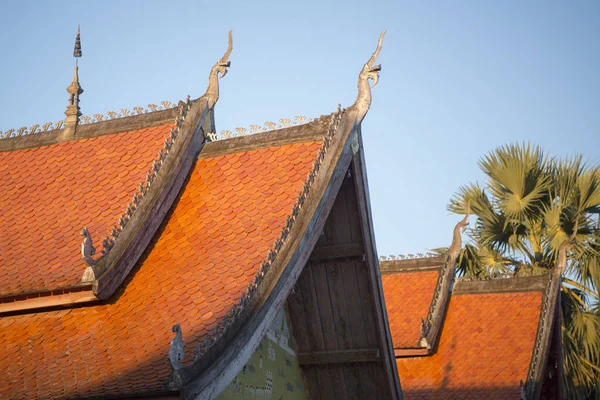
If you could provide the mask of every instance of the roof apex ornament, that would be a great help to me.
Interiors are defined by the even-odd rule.
[[[381,50],[384,37],[387,31],[385,29],[380,35],[377,47],[375,51],[359,73],[358,84],[358,94],[354,106],[356,109],[356,122],[357,124],[361,122],[368,111],[370,107],[372,98],[371,93],[371,88],[377,84],[379,79],[379,73],[381,70],[381,65],[373,65],[377,58]],[[368,83],[371,79],[372,84]]]
[[[217,61],[217,62],[212,68],[209,77],[209,83],[208,87],[204,96],[208,99],[208,108],[212,109],[217,101],[219,97],[219,79],[226,75],[231,63],[228,59],[230,55],[233,48],[232,41],[232,29],[229,32],[228,48],[223,57]]]
[[[74,68],[74,75],[71,83],[66,89],[69,94],[69,100],[67,108],[65,112],[66,117],[66,121],[63,136],[67,137],[75,134],[76,127],[79,123],[79,119],[82,114],[79,105],[79,96],[84,92],[79,82],[78,71],[78,58],[82,56],[80,36],[80,28],[78,25],[78,32],[76,37],[73,55],[76,60],[76,64]]]

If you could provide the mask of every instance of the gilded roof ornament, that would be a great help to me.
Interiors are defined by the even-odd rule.
[[[384,37],[386,33],[385,29],[381,34],[379,38],[377,47],[375,51],[359,73],[358,84],[358,95],[354,105],[357,112],[356,118],[356,122],[360,123],[370,108],[372,98],[371,95],[371,88],[375,86],[378,82],[381,65],[374,65],[375,62],[381,50]]]
[[[219,97],[219,79],[226,75],[231,63],[228,59],[230,55],[233,48],[232,41],[232,30],[230,30],[229,35],[228,48],[224,55],[212,68],[209,77],[209,83],[208,87],[204,96],[208,99],[208,108],[213,108]]]

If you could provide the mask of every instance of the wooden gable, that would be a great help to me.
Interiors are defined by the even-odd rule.
[[[361,154],[357,154],[350,165],[316,245],[288,301],[294,335],[296,339],[300,363],[307,379],[309,395],[314,399],[389,399],[401,396],[392,356],[391,339],[383,307],[381,281],[373,244],[373,234],[370,223],[370,213]]]

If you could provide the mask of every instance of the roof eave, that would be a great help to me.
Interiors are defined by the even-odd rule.
[[[54,308],[57,307],[69,307],[97,302],[100,300],[94,294],[91,285],[82,285],[73,287],[57,289],[49,291],[34,292],[4,297],[0,299],[0,316],[16,313],[22,313],[27,311]]]
[[[534,400],[540,397],[544,375],[550,351],[552,339],[552,335],[561,332],[555,325],[560,323],[560,298],[561,292],[560,288],[561,284],[561,269],[555,266],[551,272],[543,276],[545,279],[541,309],[536,337],[526,380],[521,388],[522,394],[522,398],[528,400]]]
[[[398,374],[389,322],[386,309],[381,272],[379,267],[370,201],[363,142],[361,126],[359,124],[353,147],[353,156],[354,176],[359,212],[359,217],[362,225],[363,241],[365,248],[365,253],[376,311],[375,316],[382,354],[382,359],[388,380],[390,392],[393,398],[403,399],[400,379]]]

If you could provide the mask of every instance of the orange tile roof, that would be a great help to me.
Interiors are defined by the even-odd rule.
[[[417,348],[420,337],[421,318],[426,319],[439,275],[439,271],[426,271],[408,272],[388,274],[382,274],[382,281],[388,316],[389,324],[394,348]]]
[[[0,385],[0,398],[54,398],[59,397],[112,396],[127,393],[163,392],[170,372],[168,357],[169,344],[174,335],[171,330],[172,324],[181,324],[185,343],[186,361],[190,360],[194,348],[242,296],[281,230],[318,152],[320,142],[299,143],[199,159],[162,230],[113,299],[106,304],[24,315],[5,316],[0,318],[0,371],[4,372]]]
[[[0,243],[0,296],[25,292],[43,291],[78,284],[86,267],[81,257],[80,249],[83,238],[80,234],[81,229],[86,225],[98,245],[117,221],[145,176],[169,132],[172,124],[158,126],[126,132],[58,143],[52,145],[0,153],[0,229],[2,236]]]
[[[438,347],[433,355],[424,357],[404,358],[397,358],[397,367],[406,400],[418,399],[520,399],[520,380],[526,379],[535,340],[542,299],[542,292],[527,292],[453,295],[450,300]],[[404,299],[404,303],[409,303],[411,299]]]

